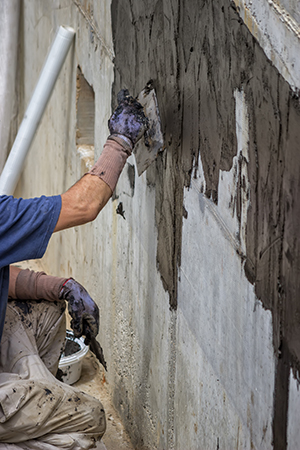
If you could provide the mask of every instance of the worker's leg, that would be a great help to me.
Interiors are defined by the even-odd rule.
[[[59,359],[63,349],[66,334],[65,301],[52,302],[43,300],[37,301],[30,301],[10,300],[8,304],[5,327],[2,340],[2,347],[1,352],[5,356],[0,363],[0,371],[5,372],[9,372],[20,373],[20,370],[14,366],[19,358],[19,344],[22,342],[22,357],[35,354],[40,356],[46,367],[54,375],[56,375]],[[10,341],[10,336],[15,336],[16,330],[22,325],[19,331],[20,337],[20,343],[14,338],[14,345],[6,345],[7,341]],[[32,371],[26,375],[22,367],[22,376],[35,377],[41,375],[36,370]],[[45,368],[41,365],[42,374],[43,376]]]
[[[55,446],[55,447],[50,444],[48,444],[39,440],[30,440],[25,443],[15,444],[1,444],[0,442],[0,450],[56,450],[60,450],[65,449],[65,445],[63,448],[60,444],[60,446]],[[105,446],[102,441],[100,441],[96,443],[94,447],[91,447],[95,450],[107,450]],[[80,450],[84,450],[89,447],[82,446],[81,445]],[[77,450],[78,449],[74,446],[70,448],[73,450]]]
[[[62,316],[64,308],[64,304],[43,301],[20,304],[14,301],[9,303],[7,311],[4,331],[0,347],[0,442],[28,445],[28,439],[39,439],[38,448],[67,448],[78,449],[90,448],[96,440],[101,438],[105,430],[105,415],[101,402],[69,386],[59,382],[46,367],[45,363],[55,373],[61,346],[61,331],[64,327]],[[43,447],[42,442],[47,446]]]

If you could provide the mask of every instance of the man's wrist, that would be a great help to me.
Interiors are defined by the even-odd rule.
[[[125,149],[125,142],[121,136],[113,134],[107,140],[105,144],[102,152],[100,156],[97,161],[92,168],[88,173],[92,175],[95,175],[104,181],[108,185],[112,192],[114,192],[118,179],[129,155],[131,154],[129,150],[127,152]],[[122,139],[122,143],[119,142],[119,139]]]
[[[114,133],[107,137],[108,140],[112,140],[120,144],[124,149],[129,156],[131,155],[133,148],[133,144],[131,140],[126,136],[120,134]]]
[[[64,283],[61,286],[59,294],[59,299],[64,299],[64,295],[66,287],[65,287],[68,281],[73,280],[75,280],[71,277],[66,279],[65,279]]]

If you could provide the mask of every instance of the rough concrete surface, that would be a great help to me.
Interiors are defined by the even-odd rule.
[[[279,4],[283,6],[290,15],[292,17],[298,22],[299,25],[300,21],[300,9],[299,2],[296,0],[280,0]]]
[[[19,22],[20,0],[4,0],[1,5],[0,32],[1,40],[0,55],[2,63],[0,69],[0,139],[0,170],[2,171],[11,145],[10,138],[10,133],[13,137],[13,129],[15,124],[12,118],[16,113],[17,106],[15,100],[17,58]]]
[[[81,378],[74,384],[74,386],[100,400],[104,407],[106,415],[107,424],[107,428],[102,440],[107,450],[132,450],[134,449],[117,412],[113,406],[111,398],[105,378],[105,372],[100,366],[94,355],[89,352],[83,361]]]

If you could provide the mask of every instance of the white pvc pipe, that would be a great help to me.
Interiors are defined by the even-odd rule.
[[[26,111],[14,143],[0,178],[0,195],[12,195],[16,186],[27,154],[42,116],[52,92],[54,86],[75,34],[75,30],[70,27],[60,26],[47,58],[34,92]]]

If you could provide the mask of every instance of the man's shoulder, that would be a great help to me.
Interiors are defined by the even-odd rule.
[[[0,196],[0,267],[6,265],[23,260],[41,258],[45,251],[58,219],[61,208],[61,196],[44,197],[46,196],[29,199],[15,199],[14,197]]]
[[[39,208],[44,209],[42,210],[47,210],[51,208],[60,208],[61,204],[60,195],[52,196],[43,196],[25,199],[21,197],[20,198],[16,198],[12,196],[0,195],[0,208],[8,208],[9,210],[14,209],[27,209],[32,207]]]

